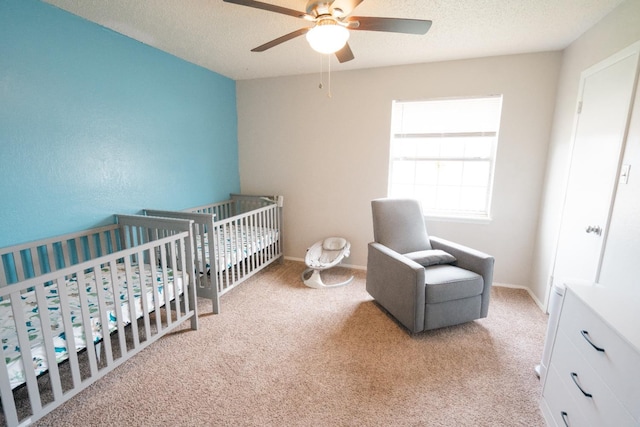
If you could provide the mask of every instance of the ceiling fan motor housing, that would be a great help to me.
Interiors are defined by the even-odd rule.
[[[306,12],[313,16],[319,17],[323,15],[332,15],[331,6],[333,2],[319,1],[310,0],[307,5]],[[333,10],[343,12],[337,8]]]

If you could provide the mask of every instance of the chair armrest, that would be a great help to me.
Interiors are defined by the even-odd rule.
[[[384,308],[413,333],[424,331],[425,301],[425,280],[424,267],[387,247],[379,243],[369,243],[368,252],[366,288],[369,294]]]
[[[483,277],[484,285],[482,300],[481,317],[486,317],[488,310],[490,291],[493,279],[494,261],[494,257],[482,252],[457,243],[452,242],[438,237],[430,236],[430,242],[433,249],[439,249],[449,253],[457,259],[456,266],[477,273]]]

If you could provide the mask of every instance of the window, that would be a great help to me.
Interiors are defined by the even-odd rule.
[[[389,184],[389,197],[412,197],[421,201],[425,215],[429,216],[449,218],[490,219],[490,209],[495,161],[502,102],[502,95],[484,97],[393,102],[390,153]]]

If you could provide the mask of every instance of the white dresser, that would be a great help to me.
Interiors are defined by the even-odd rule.
[[[549,426],[571,427],[590,426],[640,426],[640,296],[618,293],[601,286],[568,285],[565,293],[548,369],[543,380],[541,409]]]

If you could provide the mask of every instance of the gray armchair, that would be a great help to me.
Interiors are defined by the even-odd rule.
[[[494,261],[492,256],[440,238],[428,236],[421,207],[418,201],[410,199],[378,199],[372,201],[374,240],[368,247],[366,290],[377,302],[412,333],[455,325],[486,317],[488,313]]]

